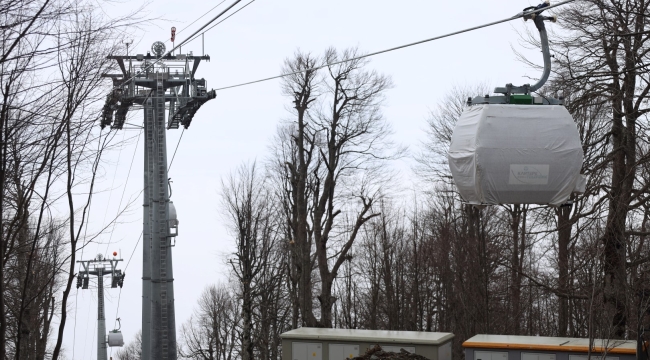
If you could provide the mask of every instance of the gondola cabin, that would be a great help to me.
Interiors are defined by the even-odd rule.
[[[573,192],[584,192],[586,180],[580,173],[583,159],[581,140],[575,123],[560,99],[531,95],[542,88],[551,73],[551,57],[544,21],[557,21],[555,16],[544,16],[540,14],[549,6],[548,0],[538,6],[525,8],[522,14],[523,20],[533,20],[539,32],[544,62],[544,71],[538,82],[532,85],[514,86],[510,84],[495,89],[496,96],[477,97],[468,100],[468,107],[459,118],[451,138],[448,160],[451,174],[461,196],[467,203],[475,205],[526,204],[537,204],[559,206],[566,204]]]
[[[466,202],[477,205],[516,204],[547,204],[557,206],[564,204],[570,197],[571,193],[584,191],[584,179],[580,172],[582,166],[583,154],[580,138],[575,124],[569,112],[562,105],[541,105],[483,104],[470,106],[460,117],[453,134],[448,155],[449,166],[454,180],[460,194]]]

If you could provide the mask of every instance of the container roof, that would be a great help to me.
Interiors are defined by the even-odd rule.
[[[468,348],[499,349],[526,350],[538,350],[568,352],[583,352],[585,353],[589,351],[589,339],[581,338],[548,337],[532,336],[493,335],[479,334],[469,339],[463,343],[463,347]],[[636,354],[636,342],[631,340],[614,340],[594,339],[592,352],[605,352],[615,354]]]
[[[351,342],[355,341],[357,342],[400,343],[417,344],[438,345],[443,344],[453,339],[454,335],[450,333],[428,332],[404,331],[370,330],[342,329],[336,329],[314,328],[303,327],[283,333],[280,337],[284,339],[342,341]]]

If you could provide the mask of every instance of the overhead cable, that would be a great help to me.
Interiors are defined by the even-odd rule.
[[[111,185],[107,202],[107,208],[106,206],[104,217],[102,221],[102,224],[104,224],[106,219],[109,208],[110,202],[112,198],[112,193],[114,189],[114,186],[115,180],[117,176],[117,172],[114,172],[114,176]],[[120,163],[121,155],[123,148],[121,145],[118,154],[117,163]],[[121,139],[120,144],[123,144],[126,134],[126,132],[124,132],[122,140]],[[97,244],[98,252],[99,254],[99,251],[100,243]],[[106,251],[107,252],[108,251],[108,247]],[[110,245],[110,241],[109,239],[109,243]],[[106,253],[104,256],[106,257]],[[112,238],[112,233],[111,236]]]
[[[124,274],[126,274],[126,270],[128,267],[131,261],[139,243],[142,238],[143,234],[143,232],[142,231],[137,241],[126,265],[124,269]],[[122,288],[120,287],[117,304],[116,311],[116,320],[119,316],[119,311],[120,307],[121,295]]]
[[[196,35],[204,29],[211,24],[241,1],[242,0],[237,0],[209,21],[202,26],[188,37],[170,50],[163,54],[154,61],[145,66],[143,69],[139,71],[134,75],[127,79],[122,82],[122,85],[126,85],[136,77],[136,76],[152,67],[158,63],[166,59],[163,59],[168,56],[174,52],[174,51],[190,41]]]
[[[201,33],[197,35],[193,38],[185,41],[186,42],[183,43],[188,44],[199,37],[218,25],[225,21],[242,10],[255,1],[256,0],[251,0],[243,6],[232,13],[226,17],[222,20],[216,23]],[[181,134],[175,149],[171,160],[168,169],[168,173],[172,165],[184,133],[185,128],[184,128],[182,133]]]
[[[193,38],[189,40],[187,40],[185,44],[187,44],[198,38],[199,36],[204,34],[206,33],[213,28],[225,21],[245,8],[256,0],[251,0],[240,8],[235,11],[222,20],[218,22],[201,33],[197,35]]]
[[[119,202],[115,219],[113,221],[113,225],[110,233],[109,240],[106,246],[106,249],[104,253],[104,257],[106,258],[109,251],[110,246],[112,242],[112,237],[116,226],[117,220],[121,212],[125,210],[120,210],[125,194],[130,177],[131,172],[134,161],[137,151],[139,143],[140,138],[142,134],[142,129],[138,135],[131,162],[129,168],[121,197]],[[112,187],[111,190],[112,193]],[[118,161],[119,163],[119,158]]]
[[[169,172],[170,169],[172,165],[177,151],[183,136],[185,128],[183,128],[183,129],[180,136],[177,144],[170,162],[167,171]]]
[[[220,2],[212,8],[196,19],[191,23],[186,26],[182,29],[177,32],[177,34],[178,34],[185,30],[192,25],[202,18],[204,17],[211,12],[216,8],[225,2],[225,0],[223,0]]]
[[[355,57],[321,65],[312,68],[299,70],[294,72],[288,73],[242,83],[214,89],[218,91],[267,81],[310,71],[315,71],[327,67],[365,58],[393,51],[417,45],[436,40],[484,28],[510,21],[521,18],[525,15],[529,15],[537,13],[575,1],[576,0],[565,0],[565,1],[539,9],[520,13],[511,17],[481,25],[476,26],[457,31],[434,37],[406,44],[378,51],[362,55]]]
[[[174,50],[180,47],[186,43],[192,38],[196,35],[223,15],[240,2],[241,2],[241,0],[237,0],[229,6],[209,21],[193,33],[183,41],[181,42],[170,50],[165,54],[162,56],[166,56],[173,53]]]

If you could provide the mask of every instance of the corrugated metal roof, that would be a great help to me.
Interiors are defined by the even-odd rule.
[[[436,345],[443,344],[453,339],[454,335],[450,333],[428,332],[404,331],[370,330],[342,329],[335,329],[313,328],[304,327],[286,332],[280,336],[284,339],[311,340],[316,340],[362,342],[420,344]]]
[[[472,348],[506,349],[529,350],[562,351],[570,352],[589,352],[589,339],[579,338],[548,337],[532,336],[496,335],[479,334],[469,339],[463,343],[463,347]],[[604,352],[624,354],[636,354],[636,341],[595,339],[593,343],[592,352]]]

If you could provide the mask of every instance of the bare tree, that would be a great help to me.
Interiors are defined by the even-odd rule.
[[[198,306],[193,315],[181,328],[181,334],[183,342],[179,350],[180,355],[185,358],[201,360],[231,360],[236,359],[238,343],[237,329],[239,325],[239,315],[241,310],[236,299],[227,287],[214,285],[206,288],[199,299]]]
[[[641,119],[649,110],[646,98],[650,89],[647,67],[648,35],[646,31],[650,4],[646,1],[611,2],[598,0],[586,0],[574,4],[565,13],[566,20],[561,23],[565,30],[555,43],[555,59],[560,69],[557,75],[557,81],[568,89],[583,89],[579,96],[573,99],[574,104],[592,104],[594,99],[603,99],[609,108],[610,130],[592,146],[598,146],[604,142],[611,142],[611,150],[602,161],[611,171],[610,184],[603,184],[602,190],[608,199],[607,220],[602,240],[605,247],[604,255],[605,287],[603,299],[616,337],[623,338],[628,330],[628,305],[626,274],[627,246],[626,230],[628,214],[648,197],[648,184],[637,184],[636,180],[640,166],[649,160],[646,152],[639,152],[643,137],[638,136],[642,126]]]
[[[122,348],[117,351],[115,356],[117,360],[141,360],[142,340],[142,332],[138,331],[133,340],[126,345],[126,346]]]
[[[242,330],[241,339],[242,349],[241,353],[244,360],[254,360],[253,323],[254,312],[262,305],[259,299],[265,291],[269,290],[269,286],[264,282],[268,281],[277,284],[282,274],[280,268],[271,263],[278,238],[278,225],[275,220],[275,202],[264,179],[264,175],[259,174],[254,162],[251,166],[242,165],[235,174],[231,174],[229,179],[222,183],[222,205],[228,226],[235,239],[236,251],[229,261],[234,275],[240,285],[240,293],[242,300]]]
[[[129,18],[105,20],[98,15],[96,3],[47,0],[11,0],[0,5],[0,42],[2,49],[0,65],[0,291],[3,295],[0,301],[0,358],[11,356],[21,359],[59,358],[67,309],[67,301],[74,274],[73,267],[81,228],[85,225],[95,178],[102,153],[113,138],[113,134],[103,134],[94,129],[103,90],[102,74],[110,66],[105,56],[115,51],[121,35],[120,30]],[[59,330],[52,355],[48,346],[52,316],[60,311]],[[61,206],[69,208],[69,216],[65,219],[54,219],[50,209]],[[60,284],[65,288],[61,299],[58,293]],[[11,330],[11,342],[6,340]],[[8,343],[11,348],[11,353],[7,352]]]
[[[292,294],[293,313],[292,318],[294,329],[298,324],[298,317],[301,317],[303,326],[315,326],[316,320],[313,314],[312,289],[312,275],[313,261],[312,257],[313,233],[309,221],[309,212],[312,187],[309,174],[313,172],[316,160],[315,133],[307,124],[311,117],[313,104],[317,99],[320,89],[316,71],[310,70],[321,63],[320,59],[311,55],[297,52],[291,60],[285,60],[283,71],[292,74],[283,81],[283,94],[291,98],[296,120],[291,126],[280,128],[275,151],[277,157],[274,168],[277,173],[278,186],[282,202],[283,211],[286,218],[286,235],[291,248],[288,267],[289,278]]]
[[[392,85],[388,78],[373,71],[363,70],[368,61],[358,59],[326,67],[326,75],[319,79],[310,71],[284,79],[284,93],[292,98],[297,117],[295,127],[289,127],[291,142],[285,145],[280,161],[288,168],[286,212],[292,238],[295,275],[299,278],[298,301],[304,326],[332,327],[332,307],[336,301],[332,289],[339,270],[346,259],[359,231],[366,221],[378,215],[370,211],[379,187],[378,160],[394,157],[388,137],[390,131],[380,112],[384,92]],[[320,305],[320,319],[316,320],[312,303],[311,272],[316,264],[321,287],[317,298]],[[294,60],[285,62],[287,70],[312,68],[320,60],[298,53]],[[331,64],[342,59],[351,59],[359,55],[357,50],[346,50],[340,54],[332,49],[328,49],[322,60]]]
[[[41,182],[43,177],[47,177],[47,166],[55,148],[48,139],[58,132],[47,132],[52,129],[40,114],[47,114],[53,96],[48,95],[47,88],[41,89],[41,83],[34,79],[36,71],[40,68],[46,67],[52,53],[42,46],[45,37],[40,31],[49,27],[52,22],[64,9],[56,6],[49,6],[50,1],[15,1],[4,2],[0,9],[2,54],[0,58],[0,91],[1,95],[0,118],[0,291],[3,295],[0,299],[0,358],[4,359],[7,355],[7,338],[8,324],[6,303],[7,283],[6,271],[16,255],[16,241],[20,235],[25,236],[32,210],[36,207],[31,201]],[[23,310],[19,310],[14,319],[21,328]],[[13,351],[20,353],[20,331]],[[29,284],[30,273],[26,272],[21,280],[25,285]],[[40,237],[32,232],[35,245]],[[25,257],[25,248],[30,246],[23,246],[20,250]],[[27,262],[31,264],[31,256],[26,256]],[[21,294],[26,294],[26,285]],[[31,255],[37,250],[34,248]]]

